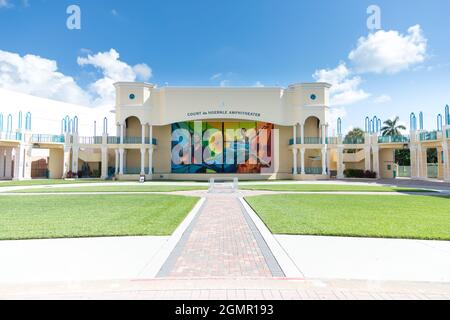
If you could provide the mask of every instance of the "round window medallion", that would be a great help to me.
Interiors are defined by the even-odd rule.
[[[130,94],[129,97],[132,101],[133,100],[135,99],[135,94]]]
[[[311,100],[316,100],[317,98],[318,97],[314,94],[313,94],[310,96]]]

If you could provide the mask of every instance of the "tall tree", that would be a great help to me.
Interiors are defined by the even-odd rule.
[[[358,128],[355,128],[346,135],[345,139],[355,139],[361,138],[361,139],[365,137],[365,133],[362,129]]]
[[[362,129],[358,128],[355,128],[349,132],[345,137],[345,140],[350,141],[348,140],[361,139],[365,138],[365,133]],[[344,151],[347,153],[355,153],[359,150],[353,149],[349,149]]]
[[[401,133],[402,130],[406,130],[406,126],[399,124],[400,119],[398,116],[393,119],[390,119],[384,122],[384,127],[381,128],[382,135],[385,136],[399,136],[403,133]]]

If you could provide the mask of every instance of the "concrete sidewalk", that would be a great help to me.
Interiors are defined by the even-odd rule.
[[[21,286],[13,285],[0,286],[0,299],[17,299],[84,300],[96,299],[101,300],[217,300],[223,301],[230,300],[372,300],[393,300],[397,299],[406,300],[450,300],[450,284],[402,282],[381,282],[330,280],[309,280],[305,281],[268,279],[253,279],[179,280],[169,280],[102,281],[90,282],[81,282],[72,284],[60,283]]]
[[[0,241],[0,287],[7,283],[24,284],[48,282],[75,282],[93,280],[130,279],[137,278],[142,271],[152,260],[155,255],[163,246],[167,242],[169,237],[120,237],[114,238],[61,239],[47,240]]]
[[[389,239],[354,238],[282,235],[275,235],[276,238],[308,280],[313,278],[330,279],[351,279],[385,281],[405,281],[450,282],[450,241],[432,241]]]

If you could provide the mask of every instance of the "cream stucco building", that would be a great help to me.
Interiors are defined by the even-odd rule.
[[[49,178],[60,178],[74,175],[89,176],[94,172],[105,179],[114,175],[117,179],[134,180],[142,176],[154,180],[206,180],[212,177],[234,177],[253,180],[286,179],[303,180],[344,178],[345,169],[356,169],[375,172],[378,178],[393,178],[398,175],[398,168],[395,163],[394,152],[399,149],[411,149],[411,164],[407,174],[418,179],[437,178],[450,182],[449,150],[450,116],[445,116],[445,124],[435,132],[413,129],[408,137],[380,137],[378,119],[366,120],[366,134],[364,138],[351,140],[343,138],[339,126],[336,134],[331,134],[329,105],[330,85],[326,83],[308,83],[294,84],[286,88],[239,88],[157,87],[151,84],[121,82],[116,84],[116,103],[113,124],[109,115],[103,120],[103,131],[93,136],[81,136],[78,129],[78,117],[62,119],[62,135],[44,135],[31,132],[31,128],[28,124],[30,114],[23,115],[23,123],[15,129],[8,121],[7,131],[4,124],[9,120],[3,114],[0,126],[0,179],[28,179],[32,177],[32,149],[37,148],[49,149],[48,174]],[[431,148],[437,149],[439,157],[435,176],[430,175],[426,151]]]

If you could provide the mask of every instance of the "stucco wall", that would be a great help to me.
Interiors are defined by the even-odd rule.
[[[48,166],[49,170],[49,178],[52,179],[61,179],[63,176],[64,153],[63,149],[50,149],[49,152],[49,162]]]
[[[393,149],[381,149],[379,153],[379,160],[380,170],[379,174],[381,178],[394,178],[395,162],[395,150]]]

